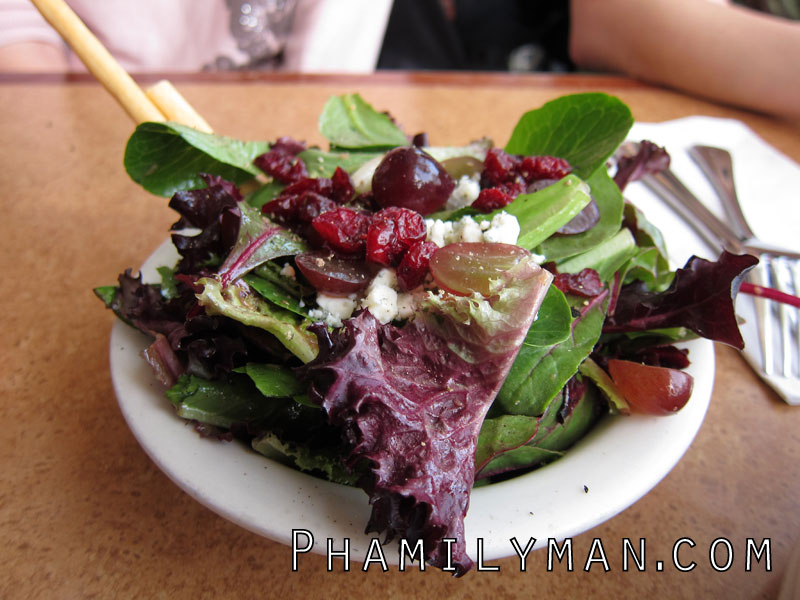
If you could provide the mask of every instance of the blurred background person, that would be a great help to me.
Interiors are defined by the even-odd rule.
[[[300,72],[344,72],[367,73],[382,69],[547,72],[589,71],[619,73],[721,102],[791,118],[800,118],[800,41],[799,0],[736,0],[740,5],[722,0],[418,0],[171,0],[70,0],[70,5],[128,72],[264,69]],[[0,70],[58,71],[83,69],[80,63],[27,0],[0,0]]]
[[[239,69],[262,70],[369,72],[374,70],[392,4],[390,0],[132,0],[68,0],[69,5],[128,72],[190,72]],[[0,70],[54,72],[86,70],[81,63],[28,0],[0,0]]]

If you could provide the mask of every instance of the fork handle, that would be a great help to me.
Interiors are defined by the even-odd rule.
[[[741,240],[747,240],[755,237],[746,220],[740,206],[734,184],[732,158],[729,152],[723,149],[714,147],[698,145],[689,149],[689,154],[702,170],[718,194],[731,221],[732,228]]]
[[[742,254],[744,250],[744,244],[728,225],[713,214],[692,194],[670,169],[668,169],[646,176],[642,179],[643,183],[659,196],[703,237],[710,245],[718,251],[724,249],[737,254]]]

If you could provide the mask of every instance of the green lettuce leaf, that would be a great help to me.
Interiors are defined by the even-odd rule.
[[[269,142],[246,142],[223,136],[200,132],[190,127],[171,122],[158,123],[146,122],[137,126],[126,146],[124,157],[124,166],[131,179],[153,194],[169,197],[179,190],[205,188],[205,182],[200,178],[199,173],[213,174],[238,184],[248,181],[261,173],[252,163],[255,158],[270,149]]]
[[[592,380],[607,399],[610,411],[616,414],[630,414],[630,406],[609,375],[591,358],[587,358],[581,365],[579,369],[581,375]]]
[[[338,166],[350,174],[367,161],[382,156],[383,152],[357,151],[325,151],[318,148],[309,148],[299,155],[306,165],[310,177],[331,177]]]
[[[269,398],[258,392],[247,377],[234,375],[224,380],[208,380],[193,376],[182,375],[174,386],[166,391],[166,396],[175,407],[180,417],[228,429],[235,424],[242,424],[257,428],[265,426],[279,412],[284,411],[292,400],[279,401],[274,398]]]
[[[316,356],[318,348],[316,336],[305,329],[309,321],[289,311],[281,308],[265,300],[251,289],[243,280],[239,280],[230,285],[224,287],[214,278],[200,278],[197,283],[203,286],[203,290],[197,298],[208,314],[217,314],[229,317],[244,324],[264,329],[276,336],[283,345],[303,362],[308,362]]]
[[[564,294],[555,286],[551,284],[540,307],[535,320],[531,326],[523,343],[528,346],[551,346],[567,339],[570,335],[573,318],[570,306]]]
[[[267,457],[302,471],[314,474],[319,473],[332,482],[354,486],[363,474],[361,471],[350,472],[342,462],[342,453],[340,448],[322,448],[310,447],[304,444],[282,442],[275,434],[268,433],[253,440],[252,445],[253,449]]]
[[[490,220],[497,212],[504,211],[516,217],[520,225],[520,233],[517,244],[530,250],[536,247],[574,217],[590,202],[589,187],[575,175],[569,175],[556,183],[534,193],[520,195],[506,206],[481,217],[475,217],[477,221]]]
[[[636,280],[643,281],[651,291],[663,291],[668,288],[674,277],[674,272],[670,267],[666,246],[661,230],[650,222],[640,210],[630,203],[626,203],[624,210],[625,223],[633,230],[636,242],[639,247],[639,252],[630,261],[622,271],[622,281],[626,284]]]
[[[386,149],[398,146],[408,145],[409,141],[407,137],[392,121],[386,114],[377,111],[357,94],[347,94],[330,98],[324,107],[319,120],[319,130],[330,143],[332,147],[352,149]]]
[[[253,382],[260,393],[266,397],[293,397],[302,395],[306,393],[306,386],[298,380],[293,370],[281,365],[269,364],[256,364],[252,363],[235,370],[247,375]]]
[[[593,427],[602,411],[603,404],[594,387],[588,385],[583,396],[561,422],[558,417],[563,403],[563,395],[558,396],[549,405],[541,417],[506,415],[485,420],[479,436],[476,458],[477,477],[483,478],[514,470],[541,466],[559,458]]]
[[[530,155],[554,155],[565,159],[572,165],[574,174],[585,179],[604,164],[625,138],[633,123],[633,118],[630,110],[621,100],[603,93],[591,92],[560,97],[524,114],[514,129],[505,149],[509,154]]]
[[[296,296],[291,293],[284,287],[253,273],[248,273],[244,278],[245,282],[254,290],[267,300],[282,308],[290,311],[302,317],[308,317],[308,307]]]
[[[570,297],[571,306],[580,311],[580,315],[572,322],[572,330],[568,338],[562,342],[551,346],[535,346],[523,345],[492,407],[491,415],[496,416],[500,413],[537,417],[543,414],[551,402],[576,372],[583,361],[591,352],[600,337],[605,316],[605,303],[607,292],[589,301],[588,305],[583,304],[584,298]]]
[[[620,229],[617,234],[581,254],[572,257],[558,264],[559,272],[577,273],[586,268],[594,269],[603,281],[609,281],[614,278],[615,273],[627,263],[638,251],[634,238],[628,229]]]
[[[592,228],[585,232],[576,234],[550,237],[542,242],[536,250],[537,254],[545,256],[547,260],[558,261],[587,251],[614,236],[620,229],[623,215],[624,201],[623,197],[613,180],[605,169],[599,169],[593,173],[587,182],[600,214],[600,219]]]

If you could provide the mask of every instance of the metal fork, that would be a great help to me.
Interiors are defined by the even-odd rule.
[[[750,251],[756,250],[761,264],[750,273],[755,285],[765,285],[796,296],[800,294],[800,254],[780,249],[763,247],[750,228],[745,218],[737,196],[733,178],[733,168],[731,154],[724,149],[700,145],[691,147],[689,154],[708,178],[721,200],[734,232]],[[771,302],[758,298],[756,303],[759,316],[764,371],[769,375],[779,374],[784,377],[800,377],[800,311],[783,304]],[[775,310],[780,327],[780,356],[774,356],[772,336]],[[793,348],[797,356],[794,366],[792,359]]]
[[[721,200],[732,225],[723,222],[710,211],[691,193],[670,169],[644,177],[643,182],[694,227],[711,246],[720,250],[725,249],[738,254],[747,253],[759,257],[760,263],[748,274],[754,286],[769,287],[795,296],[800,295],[800,253],[767,244],[755,237],[744,217],[736,195],[730,154],[725,150],[703,146],[694,146],[689,153],[710,181]],[[756,296],[755,304],[762,363],[762,374],[781,394],[790,403],[800,403],[800,310]],[[777,340],[775,336],[775,321],[779,324]]]

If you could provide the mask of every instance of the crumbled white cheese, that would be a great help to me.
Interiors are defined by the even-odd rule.
[[[516,217],[503,211],[492,218],[489,228],[483,232],[483,238],[485,242],[495,243],[516,244],[520,233],[520,226]]]
[[[280,275],[292,279],[296,279],[296,275],[294,267],[291,264],[287,263],[283,265],[280,271]]]
[[[368,288],[381,285],[397,289],[398,282],[395,270],[391,268],[386,267],[381,269],[380,269],[371,281]]]
[[[384,156],[380,156],[369,160],[364,163],[350,175],[351,181],[357,194],[364,194],[371,191],[372,179],[375,171]]]
[[[354,311],[357,305],[356,295],[354,294],[344,297],[327,295],[323,293],[318,293],[316,299],[319,308],[310,310],[308,315],[313,319],[318,319],[323,321],[328,325],[332,327],[341,327],[343,320],[349,318]]]
[[[472,176],[463,175],[457,182],[453,191],[445,204],[445,208],[449,210],[456,210],[472,204],[477,198],[480,192],[479,173]]]
[[[384,324],[398,318],[405,319],[410,318],[414,315],[421,299],[426,293],[420,287],[418,291],[399,293],[398,288],[398,282],[395,270],[391,268],[382,268],[371,281],[367,287],[363,297],[353,294],[346,297],[331,296],[323,293],[318,293],[316,298],[318,307],[309,311],[309,316],[313,319],[323,321],[329,326],[338,328],[342,326],[342,321],[350,317],[357,307],[368,309],[374,317]]]
[[[440,247],[445,246],[450,241],[445,241],[452,238],[453,223],[449,221],[444,221],[437,219],[427,219],[425,220],[427,231],[426,239]]]
[[[444,221],[433,219],[426,219],[427,235],[427,240],[436,244],[440,247],[459,242],[483,242],[516,244],[520,231],[520,227],[516,217],[504,212],[500,212],[489,221],[476,222],[471,216],[465,216],[456,222]]]
[[[398,293],[396,289],[397,283],[396,275],[394,270],[389,268],[385,268],[380,270],[373,280],[370,283],[367,288],[366,294],[361,301],[361,307],[369,310],[371,314],[383,324],[390,322],[397,317],[398,311]]]
[[[464,216],[454,224],[454,236],[457,236],[457,241],[475,243],[484,242],[483,233],[478,223],[471,216]]]
[[[406,292],[397,294],[397,314],[396,318],[403,319],[411,318],[415,313],[419,303],[419,295],[411,292]]]

